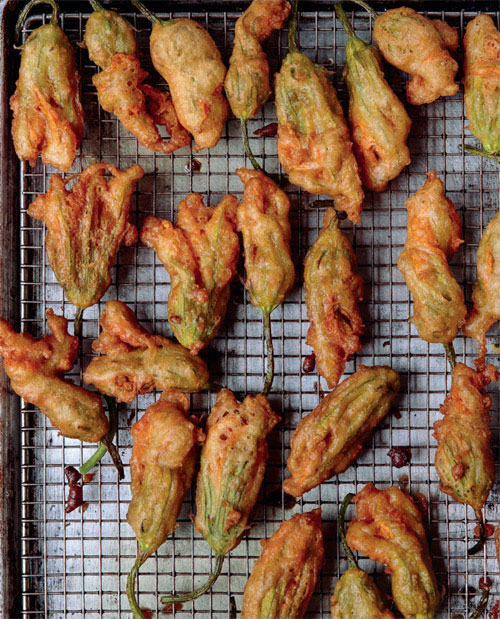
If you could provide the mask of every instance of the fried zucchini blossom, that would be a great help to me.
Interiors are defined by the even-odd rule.
[[[443,182],[436,177],[434,169],[428,173],[426,183],[405,202],[408,213],[408,231],[406,243],[397,263],[414,298],[414,314],[410,319],[416,327],[419,335],[425,341],[435,343],[450,344],[456,336],[466,317],[466,310],[463,292],[451,272],[448,261],[457,251],[462,243],[460,220],[453,204],[444,194]]]
[[[102,393],[115,397],[121,402],[130,402],[139,394],[147,393],[155,389],[164,390],[175,389],[188,393],[200,391],[207,388],[209,377],[207,366],[202,359],[190,353],[183,347],[162,336],[150,334],[140,326],[134,313],[121,301],[108,301],[100,319],[102,332],[98,339],[93,342],[92,349],[104,354],[92,360],[84,373],[84,381],[88,384],[94,384]]]
[[[296,38],[297,0],[294,0],[291,23],[289,29],[289,51],[275,79],[275,97],[278,122],[278,154],[280,162],[292,183],[313,194],[327,195],[333,198],[337,210],[346,212],[352,223],[359,223],[364,196],[357,163],[353,153],[349,130],[334,88],[328,81],[326,70],[315,64],[305,55],[298,51]]]
[[[137,602],[135,595],[135,581],[138,570],[152,553],[156,551],[176,529],[178,516],[185,496],[191,486],[199,451],[199,445],[203,443],[204,435],[197,425],[196,417],[188,417],[189,401],[185,395],[175,390],[164,392],[158,401],[149,407],[139,421],[134,424],[131,429],[133,440],[132,457],[130,462],[131,474],[131,492],[132,496],[127,515],[127,521],[134,531],[139,545],[139,553],[127,581],[127,595],[134,617],[144,619],[144,615]]]
[[[295,514],[291,519],[283,522],[279,528],[269,539],[260,541],[263,549],[260,557],[255,564],[250,577],[245,587],[240,619],[299,619],[304,616],[311,598],[321,569],[324,563],[324,553],[321,517],[321,508],[307,513]]]
[[[116,12],[106,10],[95,0],[89,0],[94,10],[87,22],[84,39],[91,60],[104,71],[92,77],[101,106],[104,110],[117,116],[123,126],[133,134],[143,146],[153,151],[169,153],[190,143],[190,136],[178,121],[170,95],[143,83],[149,74],[140,67],[138,51],[133,28],[130,23]],[[164,126],[171,137],[170,141],[165,141],[160,134],[157,126]]]
[[[235,274],[239,255],[239,241],[236,228],[237,199],[231,195],[225,196],[216,208],[205,206],[201,194],[190,194],[178,204],[177,226],[168,221],[152,217],[146,218],[140,236],[142,243],[155,251],[171,277],[171,287],[168,300],[168,311],[170,325],[178,341],[195,355],[215,337],[224,320],[230,293],[230,283]]]
[[[329,388],[335,387],[343,374],[347,360],[362,348],[360,337],[364,328],[358,305],[362,299],[363,283],[358,273],[356,257],[350,242],[340,229],[339,221],[333,209],[326,209],[321,233],[306,256],[304,270],[305,299],[310,323],[306,343],[312,347],[316,356],[319,374],[325,378]]]
[[[347,508],[354,497],[354,494],[347,494],[340,507],[338,519],[338,532],[349,561],[349,568],[338,581],[331,599],[331,611],[332,619],[394,619],[394,614],[385,608],[382,595],[372,578],[365,572],[359,568],[352,552],[346,542],[344,518]]]
[[[33,167],[39,154],[44,164],[50,165],[66,173],[72,166],[83,135],[83,111],[79,96],[79,80],[73,47],[68,38],[58,24],[59,10],[57,3],[53,0],[32,0],[24,8],[19,18],[16,30],[18,36],[25,20],[32,7],[40,3],[48,4],[53,8],[50,22],[35,29],[24,43],[16,91],[9,101],[13,112],[12,133],[15,149],[19,159],[29,161]]]
[[[168,84],[177,116],[182,126],[194,137],[198,150],[215,146],[220,138],[229,113],[229,106],[223,94],[223,87],[226,71],[218,48],[211,36],[202,26],[192,19],[182,18],[161,21],[138,0],[131,0],[133,4],[154,24],[150,39],[150,51],[153,64],[155,68]]]
[[[333,391],[321,401],[314,411],[301,420],[291,439],[291,452],[286,464],[292,476],[283,482],[283,490],[295,497],[299,497],[334,475],[340,474],[348,468],[361,452],[364,442],[378,423],[386,416],[398,393],[400,386],[399,374],[387,366],[363,367],[347,378]]]
[[[109,426],[99,394],[90,391],[76,385],[70,380],[64,378],[64,374],[72,369],[78,355],[78,337],[69,335],[67,329],[68,321],[62,316],[58,316],[50,308],[47,312],[47,324],[52,333],[38,340],[26,333],[16,333],[7,321],[0,319],[0,355],[4,358],[3,367],[10,379],[12,389],[27,402],[39,407],[42,412],[59,431],[63,436],[87,442],[97,442],[104,438],[108,430]]]
[[[337,2],[334,9],[348,36],[346,47],[346,63],[343,74],[349,90],[349,116],[354,152],[360,168],[361,177],[366,188],[375,191],[384,191],[389,181],[397,177],[405,166],[410,163],[410,156],[406,141],[412,124],[404,106],[386,81],[379,52],[356,36],[341,4]]]
[[[216,402],[208,418],[206,428],[207,436],[201,453],[200,468],[197,480],[196,499],[197,512],[195,522],[195,529],[202,534],[217,556],[215,569],[205,584],[190,593],[161,597],[162,604],[180,603],[195,599],[210,589],[220,573],[225,555],[237,546],[246,532],[251,514],[255,506],[264,476],[268,452],[266,437],[280,420],[271,408],[266,397],[261,394],[254,397],[248,395],[240,404],[230,390],[222,389],[218,394]]]

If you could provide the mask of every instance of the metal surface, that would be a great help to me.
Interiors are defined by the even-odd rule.
[[[353,228],[347,221],[343,226],[352,237],[366,289],[362,310],[366,325],[363,350],[346,368],[349,374],[362,364],[388,363],[402,374],[403,390],[396,409],[374,433],[372,440],[352,468],[310,492],[292,508],[284,508],[280,492],[291,433],[301,417],[313,410],[326,387],[316,374],[303,374],[301,361],[311,351],[304,342],[308,325],[301,283],[303,258],[318,234],[322,213],[306,208],[315,198],[281,180],[292,201],[293,249],[299,280],[290,297],[272,315],[277,371],[270,401],[284,421],[270,436],[270,459],[251,531],[225,561],[223,572],[212,592],[174,612],[175,617],[228,616],[230,594],[240,609],[244,584],[260,551],[260,542],[295,512],[322,505],[327,562],[306,616],[329,617],[329,598],[339,574],[348,567],[335,533],[338,504],[347,492],[359,490],[367,482],[400,484],[414,495],[421,492],[428,502],[427,516],[434,567],[447,592],[439,617],[467,614],[478,601],[478,580],[487,574],[493,579],[493,601],[500,583],[492,538],[480,554],[467,558],[475,525],[472,512],[442,495],[433,463],[435,448],[432,427],[451,381],[442,347],[422,342],[407,320],[411,313],[410,295],[396,264],[406,236],[405,199],[423,183],[426,171],[435,168],[463,220],[465,244],[453,261],[455,274],[469,301],[475,274],[475,255],[481,232],[498,209],[499,171],[496,163],[460,153],[460,145],[476,142],[467,131],[461,94],[408,111],[414,121],[409,143],[413,163],[381,194],[367,193],[361,224]],[[87,510],[64,514],[64,466],[80,464],[94,448],[60,437],[38,410],[22,406],[22,617],[130,617],[124,581],[136,555],[136,540],[125,519],[130,496],[128,471],[121,484],[107,455],[84,491]],[[230,120],[220,143],[213,149],[193,155],[201,164],[201,172],[189,172],[191,153],[188,147],[169,156],[147,152],[117,121],[99,108],[91,79],[96,70],[84,50],[78,48],[86,135],[73,171],[78,172],[93,161],[103,160],[124,168],[138,161],[147,171],[133,200],[133,219],[138,227],[148,214],[174,219],[177,204],[189,191],[199,191],[212,206],[228,191],[241,197],[242,185],[233,171],[245,163],[238,121]],[[51,172],[38,161],[36,167],[20,165],[20,286],[20,319],[23,328],[38,336],[45,332],[45,311],[51,307],[71,318],[75,309],[65,301],[44,254],[44,228],[25,213],[33,197],[46,189]],[[84,312],[81,364],[73,373],[76,381],[92,356],[91,343],[98,333],[98,318],[107,299],[117,298],[131,305],[146,328],[170,336],[167,316],[168,276],[152,252],[140,244],[120,251],[112,285],[100,304]],[[242,395],[261,389],[264,347],[260,313],[250,305],[240,283],[235,283],[225,326],[205,354],[214,380]],[[177,531],[141,569],[139,577],[140,605],[156,610],[160,593],[188,590],[205,579],[211,565],[210,548],[193,529],[189,516],[195,509],[191,494],[185,502]],[[342,77],[345,37],[331,10],[301,13],[300,40],[302,50],[329,69],[343,103],[347,97]],[[218,10],[188,14],[206,25],[228,60],[237,12]],[[131,451],[130,425],[158,395],[150,394],[121,409],[118,439],[123,460],[128,463]],[[71,12],[71,2],[62,2],[62,27],[74,42],[81,41],[88,13]],[[275,138],[251,138],[254,153],[263,153],[267,173],[280,173]],[[148,51],[149,23],[139,15],[127,14],[138,30],[144,68],[151,70]],[[399,469],[392,467],[386,451],[401,444],[412,447],[411,466]],[[272,37],[267,46],[273,70],[277,70],[286,48],[286,32]],[[462,32],[473,13],[468,11],[428,13],[448,21]],[[500,516],[498,486],[492,490],[486,509],[487,521],[496,525]],[[387,590],[388,581],[381,566],[362,558],[360,564]],[[460,360],[472,361],[476,346],[460,337],[455,343]],[[498,462],[498,386],[493,384],[493,437]],[[250,131],[275,120],[272,101],[250,125]],[[205,414],[214,396],[203,394],[192,397],[193,410]],[[358,12],[354,27],[365,38],[370,37],[370,18]],[[0,231],[0,245],[11,242],[13,264],[17,258],[14,242],[4,230],[13,228],[8,219]],[[389,82],[403,95],[404,77],[388,67]],[[9,408],[11,423],[17,419],[10,394],[2,389],[3,411]],[[2,286],[2,312],[14,320],[15,295],[9,305]],[[36,11],[27,22],[24,36],[43,22]],[[9,148],[5,120],[2,124],[4,150]],[[0,456],[7,456],[0,439]]]

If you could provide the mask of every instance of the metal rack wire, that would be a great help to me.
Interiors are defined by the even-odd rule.
[[[422,342],[407,320],[411,313],[410,295],[396,264],[406,236],[405,198],[423,183],[427,170],[434,168],[445,182],[447,194],[454,202],[463,221],[465,244],[453,261],[453,270],[469,301],[475,274],[475,256],[481,232],[498,209],[499,170],[496,163],[461,153],[459,147],[474,142],[466,127],[462,94],[408,111],[414,121],[409,143],[413,163],[381,194],[367,194],[360,226],[343,225],[352,238],[366,289],[362,310],[366,325],[363,350],[346,368],[349,374],[362,364],[390,364],[401,373],[403,386],[397,409],[374,433],[370,444],[349,470],[309,493],[293,507],[284,506],[280,492],[291,434],[301,417],[314,409],[325,386],[315,373],[304,374],[301,361],[311,350],[304,344],[308,323],[300,280],[286,302],[271,315],[276,355],[276,377],[270,401],[283,420],[270,437],[270,456],[263,490],[248,537],[226,559],[222,574],[212,592],[174,612],[174,617],[228,616],[230,594],[240,609],[243,589],[256,557],[260,555],[260,542],[295,512],[322,505],[327,561],[306,616],[329,617],[329,598],[338,577],[348,566],[335,534],[338,503],[348,491],[358,491],[368,480],[381,485],[396,484],[428,500],[427,519],[435,570],[448,593],[438,617],[465,616],[477,603],[478,580],[487,574],[493,579],[493,599],[498,595],[498,567],[491,538],[480,555],[466,557],[475,525],[472,512],[441,494],[433,463],[435,448],[432,427],[451,381],[442,347]],[[124,583],[136,553],[135,538],[125,519],[130,496],[129,474],[121,484],[108,457],[104,458],[93,480],[83,487],[87,510],[64,514],[64,466],[80,464],[93,449],[59,436],[42,414],[24,405],[22,448],[23,617],[130,617]],[[138,227],[148,214],[174,219],[177,203],[191,191],[201,192],[212,206],[228,191],[241,198],[242,186],[234,171],[245,163],[238,121],[230,120],[220,143],[213,149],[192,155],[189,147],[168,156],[147,151],[111,117],[99,108],[91,79],[95,69],[84,50],[78,49],[82,95],[86,115],[85,136],[75,172],[100,159],[124,168],[138,161],[146,170],[133,202],[133,219]],[[98,318],[107,299],[118,298],[131,306],[147,329],[169,336],[166,305],[169,278],[151,251],[139,244],[121,249],[109,291],[99,305],[85,311],[81,360],[73,375],[77,381],[92,354],[91,343],[98,333]],[[38,162],[34,169],[23,163],[20,168],[22,195],[20,204],[22,327],[37,336],[45,332],[45,310],[51,307],[71,318],[75,310],[65,300],[45,257],[43,228],[25,213],[35,195],[47,189],[50,171]],[[205,354],[213,379],[241,395],[260,390],[264,358],[260,312],[250,305],[240,283],[234,285],[226,324]],[[210,548],[194,530],[188,515],[194,511],[193,495],[187,496],[176,532],[143,567],[138,580],[141,607],[157,610],[158,593],[189,590],[210,571]],[[343,103],[347,99],[341,72],[344,61],[345,36],[332,11],[302,12],[300,22],[300,47],[317,62],[328,67]],[[307,208],[314,198],[281,180],[292,201],[293,252],[300,279],[304,256],[319,232],[321,212]],[[230,53],[237,11],[188,14],[207,26],[227,60]],[[131,453],[130,425],[158,395],[150,393],[121,409],[118,442],[122,457],[127,464]],[[251,137],[252,151],[262,153],[266,172],[280,174],[275,139]],[[87,14],[62,12],[62,27],[74,42],[82,40]],[[126,15],[136,27],[145,67],[161,83],[151,68],[147,51],[150,26],[140,15]],[[405,444],[413,451],[410,465],[399,470],[391,466],[388,449]],[[285,32],[272,38],[266,48],[274,71],[286,50]],[[430,13],[458,27],[462,36],[471,12]],[[487,521],[496,524],[500,517],[498,485],[491,493],[486,510]],[[389,589],[382,567],[362,558],[359,565],[374,575],[383,589]],[[268,103],[258,118],[250,122],[250,131],[275,120],[273,103]],[[461,337],[455,342],[459,358],[471,363],[476,348]],[[368,40],[371,30],[370,17],[356,12],[354,24],[358,33]],[[204,414],[213,401],[213,394],[192,396],[193,411]],[[498,446],[498,385],[492,385],[494,446]],[[405,78],[388,67],[389,82],[402,94]],[[26,24],[25,35],[41,24],[43,16],[34,14]],[[193,155],[202,165],[199,173],[189,170]]]

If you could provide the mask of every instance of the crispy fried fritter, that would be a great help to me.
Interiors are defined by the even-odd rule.
[[[138,48],[133,27],[129,22],[116,11],[102,9],[93,11],[88,18],[85,29],[84,38],[84,42],[87,49],[90,60],[102,69],[107,69],[116,53],[138,56]]]
[[[269,67],[266,55],[263,51],[261,45],[271,34],[273,30],[281,29],[290,12],[290,4],[285,0],[253,0],[250,5],[236,22],[234,44],[228,71],[224,83],[226,94],[233,113],[239,119],[247,119],[255,116],[268,99],[271,93],[269,78]]]
[[[276,78],[276,105],[278,121],[278,153],[280,161],[291,182],[311,193],[331,196],[334,200],[336,210],[345,211],[353,223],[359,223],[364,194],[362,190],[357,163],[353,154],[349,131],[334,88],[328,81],[325,70],[311,61],[307,56],[298,52],[291,52],[286,57]]]
[[[356,256],[348,239],[342,232],[333,209],[329,209],[325,214],[322,231],[306,256],[304,270],[305,298],[310,325],[307,335],[306,343],[313,347],[316,356],[319,374],[327,380],[329,388],[333,388],[338,382],[344,371],[347,360],[362,348],[360,338],[363,328],[363,323],[359,311],[358,303],[362,300],[363,282],[358,273]]]
[[[73,48],[68,38],[57,23],[48,23],[33,31],[23,46],[20,69],[15,93],[10,100],[10,105],[13,112],[12,134],[17,155],[21,160],[28,160],[33,166],[39,154],[44,162],[66,173],[72,166],[83,135],[83,111],[79,96],[79,80]]]
[[[353,568],[346,571],[338,581],[331,599],[331,611],[332,619],[394,619],[393,613],[386,609],[381,594],[372,578],[365,572],[358,568]]]
[[[207,367],[203,360],[187,351],[181,346],[162,336],[150,334],[140,326],[134,313],[121,301],[108,301],[100,321],[102,332],[100,336],[93,344],[93,349],[106,355],[92,359],[84,374],[84,381],[88,384],[93,384],[103,393],[115,397],[122,402],[130,402],[139,394],[150,392],[155,388],[161,390],[176,389],[189,393],[199,391],[207,387],[209,377]]]
[[[197,481],[196,501],[197,509],[195,527],[203,536],[217,554],[224,555],[237,546],[247,529],[250,516],[257,500],[264,475],[268,453],[266,437],[280,420],[271,408],[265,395],[247,396],[240,404],[230,390],[222,389],[218,394],[216,403],[212,409],[206,424],[207,438],[202,450],[200,468]]]
[[[236,229],[236,210],[239,202],[233,195],[226,195],[215,209],[205,206],[201,194],[189,194],[178,206],[177,226],[168,221],[148,216],[141,230],[141,241],[155,251],[172,278],[168,302],[169,322],[178,341],[196,355],[217,333],[224,319],[230,292],[229,284],[235,274],[239,253],[239,241]]]
[[[263,547],[262,554],[255,564],[250,577],[245,587],[241,615],[241,619],[298,619],[304,616],[315,587],[319,572],[324,562],[324,554],[321,518],[321,508],[308,513],[296,514],[289,520],[283,522],[280,527],[269,539],[260,541]]]
[[[333,391],[325,397],[311,413],[301,420],[291,439],[291,452],[287,462],[287,466],[292,476],[284,481],[283,486],[284,491],[296,497],[300,496],[334,475],[344,472],[362,451],[363,443],[375,427],[387,414],[399,390],[400,382],[398,373],[386,366],[375,366],[371,368],[363,367],[345,380]]]
[[[413,79],[406,85],[408,101],[414,105],[428,104],[442,96],[452,96],[458,92],[459,86],[454,80],[459,66],[451,55],[458,47],[458,31],[441,20],[430,20],[410,8],[402,7],[386,11],[375,20],[373,35],[385,59],[390,63],[411,75]]]
[[[478,519],[482,520],[481,512],[495,479],[495,470],[493,453],[491,444],[490,417],[489,412],[493,402],[486,392],[486,387],[490,382],[498,380],[498,373],[494,365],[489,365],[481,371],[476,371],[459,362],[454,369],[452,388],[440,409],[444,417],[435,422],[434,429],[438,445],[435,457],[435,465],[441,481],[441,490],[456,500],[471,506],[474,510]]]
[[[129,222],[130,199],[137,183],[144,173],[142,167],[136,164],[123,172],[111,164],[97,163],[89,166],[80,174],[64,179],[58,174],[51,176],[48,193],[39,195],[29,207],[28,214],[37,219],[44,221],[47,226],[46,249],[50,264],[69,301],[79,308],[84,309],[96,303],[105,293],[111,282],[110,272],[121,244],[129,246],[137,241],[137,228]],[[67,190],[66,185],[74,179],[78,179],[71,189]],[[113,175],[111,179],[104,176],[107,171]]]
[[[261,171],[239,168],[236,172],[245,186],[243,199],[237,210],[238,229],[242,232],[245,255],[246,287],[249,293],[251,303],[269,315],[277,306],[281,304],[294,285],[295,271],[291,256],[290,243],[291,234],[289,218],[290,202],[285,192],[280,189],[277,184]]]
[[[347,542],[350,547],[385,565],[392,579],[392,596],[399,610],[405,618],[431,619],[440,607],[443,594],[436,580],[433,570],[421,514],[411,497],[396,487],[379,490],[369,483],[355,497],[357,512],[356,518],[351,523],[347,532]]]
[[[410,320],[416,326],[419,336],[427,342],[448,343],[454,339],[465,319],[466,309],[462,290],[450,271],[448,260],[456,253],[462,242],[460,220],[453,204],[444,194],[443,184],[433,169],[428,173],[426,183],[405,202],[408,213],[408,233],[404,249],[398,260],[398,265],[414,298],[414,314]]]
[[[78,337],[68,335],[67,327],[68,321],[49,309],[47,313],[47,324],[52,332],[37,340],[27,333],[16,333],[7,321],[0,319],[0,355],[4,358],[3,367],[11,382],[11,387],[17,394],[28,402],[39,407],[63,436],[89,442],[98,442],[108,433],[108,421],[105,415],[100,396],[96,393],[75,385],[68,379],[63,378],[64,373],[72,369],[78,355]]]

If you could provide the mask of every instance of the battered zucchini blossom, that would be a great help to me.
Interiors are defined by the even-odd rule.
[[[262,42],[270,36],[273,30],[281,29],[290,12],[290,4],[285,0],[253,0],[249,7],[236,22],[234,44],[228,71],[224,83],[226,94],[233,113],[239,119],[246,120],[256,115],[268,99],[271,93],[269,75],[269,67],[266,56],[261,47]]]
[[[466,314],[463,292],[450,271],[448,260],[456,253],[462,242],[460,220],[452,202],[444,196],[443,182],[436,177],[434,169],[428,173],[426,183],[405,202],[408,213],[408,233],[404,249],[398,260],[398,265],[414,298],[414,314],[411,318],[421,338],[428,342],[448,344],[454,339],[465,320]]]
[[[333,209],[328,209],[325,213],[322,230],[316,241],[306,256],[304,270],[305,298],[310,325],[307,335],[306,343],[313,347],[316,356],[319,374],[325,378],[330,389],[336,386],[345,369],[346,361],[362,348],[360,338],[363,328],[363,323],[359,311],[358,303],[362,300],[363,282],[358,273],[357,260],[350,242],[341,230]]]
[[[298,619],[304,616],[315,587],[320,570],[324,563],[324,553],[321,520],[321,512],[319,508],[308,513],[296,514],[289,520],[283,522],[278,530],[267,540],[262,540],[263,551],[253,568],[252,573],[245,587],[241,615],[242,619]]]
[[[239,241],[236,229],[236,214],[238,202],[234,196],[226,195],[215,209],[205,206],[201,194],[189,194],[178,206],[177,226],[168,221],[152,217],[147,217],[141,231],[141,242],[155,250],[171,277],[171,287],[168,300],[168,309],[170,326],[179,342],[195,354],[209,343],[216,335],[225,317],[230,291],[230,283],[236,272],[239,250]]]
[[[440,607],[444,593],[437,583],[433,570],[421,514],[411,497],[396,487],[379,490],[369,483],[355,497],[357,512],[356,518],[350,524],[347,531],[347,542],[350,547],[385,565],[387,573],[391,575],[392,583],[392,596],[399,610],[405,619],[432,619]]]
[[[131,197],[137,183],[144,173],[142,167],[136,164],[123,172],[111,164],[97,163],[89,166],[80,174],[64,179],[58,174],[52,175],[48,192],[38,196],[28,209],[28,214],[47,224],[46,249],[50,264],[69,301],[79,308],[84,309],[98,302],[111,284],[110,272],[121,244],[129,246],[137,241],[137,228],[128,221]],[[68,190],[67,185],[76,179],[76,183]],[[105,176],[106,171],[112,174],[111,178]]]
[[[108,421],[105,415],[100,396],[81,387],[74,385],[72,381],[63,377],[65,373],[71,370],[78,356],[78,337],[68,335],[67,327],[68,321],[49,309],[47,313],[47,323],[52,333],[38,340],[26,333],[16,333],[7,321],[0,319],[0,355],[4,358],[3,367],[10,379],[12,389],[26,401],[37,406],[63,436],[89,442],[99,442],[108,432]]]
[[[465,53],[464,72],[465,102],[467,116],[470,122],[469,129],[481,142],[485,150],[490,153],[498,153],[500,149],[500,34],[490,16],[483,14],[476,17],[468,23],[464,39]]]
[[[494,365],[489,365],[481,371],[476,371],[459,362],[454,369],[452,387],[441,408],[441,413],[445,416],[434,424],[435,436],[438,442],[435,460],[435,465],[441,481],[441,490],[459,502],[472,506],[478,519],[482,520],[481,513],[495,479],[494,457],[491,444],[490,417],[489,412],[493,402],[486,392],[486,386],[491,382],[498,380],[498,373]]]
[[[88,384],[93,384],[103,393],[113,397],[122,402],[131,402],[137,395],[149,392],[156,388],[160,390],[176,389],[188,393],[200,391],[207,387],[209,376],[205,362],[197,356],[191,354],[181,346],[162,336],[150,334],[140,326],[134,313],[121,301],[109,301],[101,316],[100,323],[102,330],[100,337],[93,344],[93,350],[104,354],[92,360],[84,374],[84,381]]]
[[[399,375],[393,369],[383,366],[363,367],[346,379],[333,391],[321,401],[314,411],[301,420],[291,439],[291,452],[287,462],[287,466],[292,476],[284,481],[283,486],[284,491],[297,498],[334,475],[339,474],[346,470],[361,452],[364,442],[374,428],[387,414],[400,388]]]
[[[430,20],[410,8],[401,7],[386,11],[375,20],[373,35],[385,59],[399,69],[410,74],[413,79],[406,85],[408,102],[414,105],[430,103],[442,96],[453,96],[459,91],[459,85],[454,82],[459,66],[450,54],[456,52],[459,42],[457,30],[441,20]]]
[[[24,43],[16,91],[9,101],[13,112],[12,133],[15,149],[19,159],[28,161],[33,165],[40,154],[43,162],[64,172],[68,171],[72,166],[83,135],[83,112],[79,96],[79,78],[75,60],[74,49],[68,38],[58,24],[58,7],[54,1],[48,1],[53,10],[50,22],[35,29]],[[27,5],[21,15],[19,25],[24,19],[32,6],[41,3],[36,0]]]

